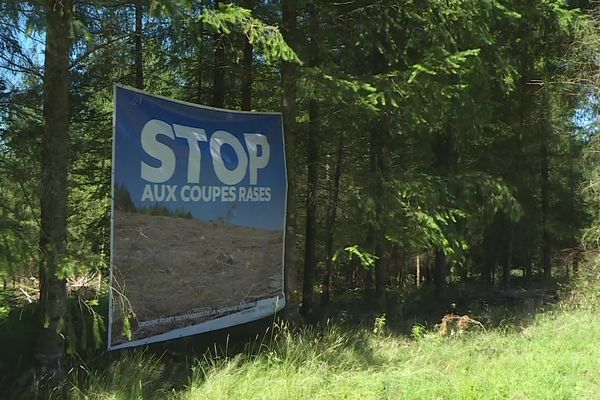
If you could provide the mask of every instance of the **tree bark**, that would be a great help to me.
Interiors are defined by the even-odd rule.
[[[503,284],[506,287],[510,285],[511,274],[512,270],[512,261],[514,241],[514,237],[512,225],[511,221],[506,218],[507,227],[508,231],[507,243],[505,257],[503,265],[503,274],[502,278]]]
[[[317,201],[319,177],[319,158],[320,148],[319,135],[321,122],[319,104],[315,98],[309,100],[309,126],[307,150],[307,161],[308,165],[306,207],[305,255],[303,287],[302,313],[305,318],[310,318],[314,312],[314,288],[317,260],[316,252],[317,238],[317,226],[318,210]],[[319,56],[318,52],[319,40],[319,18],[317,6],[312,5],[310,11],[310,26],[312,34],[310,45],[310,52],[311,56],[310,65],[314,67],[319,67]]]
[[[450,121],[448,121],[446,130],[443,134],[439,136],[434,144],[435,166],[440,176],[445,178],[451,174],[457,163],[455,147],[455,138],[452,126]],[[446,279],[449,273],[448,262],[444,250],[440,247],[435,250],[435,263],[433,271],[433,278],[436,296],[439,298],[443,297],[447,284]]]
[[[252,101],[253,69],[253,46],[250,42],[248,37],[244,36],[243,62],[242,81],[242,110],[247,111],[251,111],[252,107]],[[245,9],[253,10],[253,0],[244,0],[243,4]]]
[[[550,236],[548,224],[549,214],[549,165],[548,142],[552,127],[550,119],[549,101],[548,101],[546,89],[543,92],[542,110],[541,133],[540,155],[541,159],[541,200],[542,245],[542,264],[544,279],[548,280],[551,279],[551,257]]]
[[[226,36],[219,32],[214,35],[214,51],[213,84],[213,95],[212,106],[222,108],[225,106],[225,71],[226,67],[225,54],[225,40]],[[218,9],[220,3],[224,4],[228,3],[228,0],[215,0],[215,7]]]
[[[281,69],[283,94],[282,99],[283,122],[285,133],[286,161],[288,182],[286,220],[284,270],[284,281],[286,300],[286,319],[293,323],[299,320],[298,268],[297,261],[296,236],[297,221],[296,206],[296,176],[297,172],[296,141],[296,114],[297,76],[297,65],[292,62],[284,62]],[[282,0],[282,33],[287,44],[293,48],[297,43],[297,7],[296,0]]]
[[[142,0],[135,0],[135,33],[134,37],[135,47],[135,84],[138,89],[144,89],[143,57],[142,33],[143,25],[143,9]]]
[[[383,136],[387,134],[386,130],[388,125],[383,121],[386,116],[382,115],[371,131],[370,146],[370,165],[374,186],[372,194],[375,202],[375,220],[370,228],[371,232],[370,236],[372,251],[376,257],[374,266],[375,282],[375,297],[380,310],[385,310],[386,302],[386,290],[387,274],[383,257],[383,246],[382,242],[384,238],[382,231],[383,206],[384,176]]]
[[[204,53],[203,51],[202,44],[203,40],[204,32],[203,28],[201,26],[199,36],[200,34],[200,40],[198,41],[197,56],[196,80],[197,82],[196,101],[198,104],[202,104],[203,88]]]
[[[448,264],[446,256],[442,248],[438,248],[435,253],[434,270],[434,274],[433,278],[435,287],[435,291],[436,297],[440,298],[444,296],[447,283],[446,280],[448,268]]]
[[[421,280],[421,270],[420,259],[420,255],[417,255],[416,258],[416,275],[415,280],[417,289],[419,286],[420,288]]]
[[[317,234],[317,218],[318,209],[317,205],[318,183],[319,157],[319,138],[318,138],[320,126],[319,106],[316,100],[309,100],[309,127],[307,160],[308,164],[306,208],[305,254],[305,258],[303,282],[302,314],[305,318],[312,317],[314,310],[314,289],[315,275],[317,260],[316,254]]]
[[[341,170],[343,157],[344,139],[343,131],[340,131],[335,168],[334,173],[334,177],[331,183],[330,192],[330,199],[329,203],[326,227],[327,231],[326,248],[326,271],[323,279],[321,300],[321,304],[325,305],[329,303],[332,283],[333,269],[333,242],[335,230],[334,228],[336,221],[339,193],[339,188],[341,176]]]
[[[69,63],[72,40],[71,36],[72,0],[47,0],[45,4],[47,24],[45,56],[43,109],[44,129],[42,141],[42,167],[40,201],[41,215],[40,238],[39,242],[41,259],[39,264],[41,324],[36,353],[41,378],[40,397],[47,398],[51,391],[56,390],[65,374],[65,340],[64,335],[67,317],[67,299],[66,282],[61,270],[67,251],[67,178],[69,134]]]
[[[383,204],[384,198],[384,185],[386,172],[385,155],[385,147],[389,131],[389,127],[387,111],[384,107],[371,128],[370,142],[369,163],[373,181],[371,194],[375,203],[374,223],[371,224],[370,229],[371,248],[376,257],[374,266],[375,284],[375,296],[378,308],[382,311],[385,311],[386,305],[386,294],[387,272],[386,266],[384,260],[384,247],[383,243],[385,239],[382,228],[384,226],[383,222],[384,208]],[[385,57],[380,51],[376,51],[372,56],[372,71],[373,75],[378,75],[387,71],[388,67]]]

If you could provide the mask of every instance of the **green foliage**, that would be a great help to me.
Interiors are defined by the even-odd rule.
[[[281,110],[281,72],[278,62],[292,62],[297,69],[294,126],[288,132],[298,174],[288,178],[296,186],[297,204],[304,204],[309,130],[318,125],[321,156],[319,160],[317,260],[329,257],[328,242],[335,248],[332,297],[344,294],[344,276],[352,289],[378,265],[387,270],[383,287],[403,300],[416,280],[415,256],[423,256],[422,271],[431,271],[431,254],[445,254],[451,281],[475,279],[511,261],[515,267],[539,266],[544,243],[557,255],[564,248],[575,248],[590,215],[592,223],[583,236],[587,248],[596,251],[600,244],[599,147],[593,126],[575,132],[574,113],[597,108],[598,28],[592,18],[558,0],[519,1],[513,0],[294,2],[298,9],[296,32],[287,32],[280,2],[254,2],[252,11],[228,2],[214,9],[190,0],[144,2],[143,61],[145,88],[151,92],[201,104],[211,103],[215,40],[222,35],[226,56],[226,108],[239,109],[246,38],[254,47],[251,69],[254,110]],[[514,354],[501,335],[480,336],[480,342],[464,343],[469,357],[454,361],[450,345],[429,341],[431,334],[418,324],[412,329],[423,348],[406,341],[381,337],[387,323],[384,315],[376,319],[370,332],[307,331],[301,334],[281,330],[267,352],[198,368],[198,376],[181,397],[307,397],[512,397],[537,396],[526,379],[541,380],[542,393],[562,394],[542,374]],[[70,81],[70,106],[68,255],[59,268],[61,278],[99,270],[107,281],[110,246],[112,83],[133,84],[132,7],[104,2],[77,5]],[[7,280],[37,274],[39,234],[39,186],[41,166],[43,46],[44,15],[38,5],[4,1],[0,5],[0,243],[0,278]],[[98,397],[128,398],[167,395],[148,382],[160,376],[159,369],[141,371],[144,357],[116,364],[110,374],[81,377]],[[103,343],[105,301],[83,297],[71,303],[71,314],[64,322],[70,353],[88,354]],[[117,185],[114,193],[117,211],[192,219],[191,213],[159,203],[140,208],[124,187]],[[344,139],[341,148],[339,199],[332,212],[338,218],[334,227],[327,226],[328,204],[332,196],[339,137]],[[549,202],[547,213],[541,210],[542,143],[547,146]],[[503,382],[477,374],[484,362],[480,353],[492,356]],[[536,361],[548,366],[549,350],[541,346],[541,337],[530,345],[542,352]],[[0,297],[0,321],[11,319],[14,309]],[[306,209],[292,210],[298,221],[297,232],[303,232]],[[564,329],[585,340],[596,340],[591,333],[578,331],[575,326]],[[131,337],[130,310],[123,317],[123,334]],[[522,378],[506,366],[514,362],[529,371]],[[573,383],[573,392],[585,397],[585,383]],[[317,104],[320,118],[311,121],[310,105]],[[504,383],[515,379],[519,394]],[[14,325],[15,331],[33,336],[27,329]],[[489,348],[500,348],[506,353],[489,353]],[[448,370],[456,373],[439,383]]]
[[[356,245],[352,246],[349,246],[344,249],[348,254],[351,260],[355,256],[359,258],[360,263],[363,267],[367,269],[373,267],[375,261],[378,257],[374,255],[362,250]]]
[[[231,4],[219,3],[219,10],[204,9],[199,21],[205,25],[210,27],[218,32],[231,33],[232,28],[240,29],[246,36],[251,44],[253,44],[270,62],[283,61],[302,63],[295,53],[286,43],[277,27],[268,25],[256,18],[252,16],[251,11]]]
[[[375,318],[372,331],[375,336],[384,336],[387,331],[386,326],[386,316],[387,315],[383,314],[382,315]]]

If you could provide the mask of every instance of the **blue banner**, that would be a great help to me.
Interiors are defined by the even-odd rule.
[[[284,307],[283,280],[283,260],[287,183],[281,114],[228,111],[186,103],[152,95],[136,89],[117,85],[115,89],[113,156],[113,186],[111,276],[109,324],[109,350],[161,341],[222,328],[266,317]]]

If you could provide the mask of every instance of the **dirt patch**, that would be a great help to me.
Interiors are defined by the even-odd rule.
[[[221,222],[211,222],[164,216],[156,216],[116,211],[114,217],[113,292],[113,308],[112,345],[124,342],[122,313],[125,308],[130,314],[132,340],[142,339],[173,329],[215,318],[232,312],[224,312],[168,324],[141,327],[139,323],[165,318],[200,313],[282,295],[282,252],[283,232],[236,226]]]

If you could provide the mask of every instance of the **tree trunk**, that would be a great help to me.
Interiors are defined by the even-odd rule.
[[[202,46],[203,41],[204,31],[201,26],[199,36],[200,34],[200,40],[198,41],[197,56],[196,80],[197,82],[196,101],[198,104],[202,104],[203,88],[203,84],[204,54]]]
[[[373,294],[373,273],[371,268],[367,269],[366,269],[361,264],[361,267],[359,267],[363,269],[364,276],[363,277],[363,281],[364,295],[367,300],[370,300]]]
[[[421,281],[421,272],[420,255],[417,255],[416,258],[416,286],[417,288],[420,287]]]
[[[532,267],[531,262],[528,258],[524,266],[524,270],[523,272],[526,280],[531,280],[532,276]]]
[[[135,0],[135,33],[134,37],[135,45],[135,83],[136,87],[140,89],[144,89],[143,59],[142,35],[143,21],[142,22],[143,15],[143,11],[142,0]]]
[[[286,319],[292,323],[299,320],[298,272],[296,242],[297,215],[296,210],[296,176],[297,172],[296,159],[296,109],[297,79],[297,64],[290,62],[282,62],[282,87],[283,91],[282,100],[283,121],[285,133],[286,159],[288,184],[287,197],[284,266],[284,282],[286,298]],[[282,0],[282,33],[288,45],[294,48],[297,43],[297,9],[296,0]]]
[[[309,317],[313,314],[314,300],[314,284],[317,260],[316,255],[317,231],[317,202],[318,186],[319,152],[319,106],[316,100],[309,100],[309,122],[308,153],[307,157],[308,167],[307,181],[306,214],[305,249],[305,258],[303,288],[302,313],[305,318]]]
[[[308,165],[306,207],[305,255],[303,287],[302,313],[305,318],[310,318],[314,312],[314,287],[317,262],[316,252],[317,238],[318,208],[317,203],[319,172],[319,140],[320,124],[321,126],[319,104],[316,99],[309,99],[309,126],[307,150],[307,161]],[[311,37],[310,48],[311,58],[310,63],[312,67],[319,67],[318,47],[319,17],[317,11],[317,7],[313,5],[310,11],[312,38]]]
[[[321,300],[321,304],[325,305],[329,302],[332,283],[333,269],[333,242],[334,236],[339,194],[339,188],[341,176],[341,169],[343,157],[344,136],[342,131],[340,129],[336,163],[335,166],[334,177],[331,183],[330,192],[330,197],[326,227],[327,231],[326,252],[326,270],[323,280]]]
[[[510,285],[510,281],[512,268],[512,260],[514,240],[513,227],[512,229],[511,223],[507,217],[506,222],[508,224],[508,233],[507,244],[504,263],[503,268],[503,274],[502,278],[503,284],[506,287]]]
[[[56,390],[65,374],[65,340],[64,335],[67,316],[67,298],[66,283],[61,270],[67,251],[67,178],[69,134],[69,63],[71,48],[71,27],[72,5],[71,0],[49,0],[45,3],[47,24],[45,56],[43,109],[44,125],[44,132],[42,140],[42,167],[40,202],[41,212],[40,241],[40,263],[39,267],[41,324],[36,353],[41,380],[40,397],[47,398],[52,390]]]
[[[375,204],[375,220],[371,228],[371,245],[376,258],[374,267],[375,279],[375,295],[378,307],[383,312],[386,306],[386,290],[387,274],[386,267],[383,256],[384,248],[383,244],[384,238],[382,231],[384,184],[384,146],[383,141],[386,134],[387,125],[385,122],[385,113],[383,112],[380,120],[371,131],[370,156],[370,166],[374,181],[374,188],[373,193]]]
[[[253,69],[253,46],[250,42],[247,36],[244,37],[243,60],[242,83],[242,110],[247,111],[251,111],[252,107],[252,101]],[[253,9],[253,0],[244,0],[243,4],[244,8],[251,10]]]
[[[455,140],[450,121],[448,121],[447,131],[438,137],[434,144],[435,166],[440,176],[445,177],[451,174],[456,165]],[[435,287],[435,292],[437,297],[443,297],[447,284],[446,280],[448,273],[448,262],[444,250],[440,247],[435,250],[435,262],[433,272],[434,276],[433,279]]]
[[[435,253],[434,270],[434,278],[435,291],[436,297],[441,298],[444,296],[446,287],[446,279],[448,267],[447,260],[446,256],[442,248],[438,248]]]
[[[549,212],[549,166],[548,143],[550,133],[552,128],[550,119],[549,101],[548,101],[546,89],[543,92],[541,130],[541,143],[540,147],[541,165],[541,201],[542,235],[542,264],[544,279],[548,280],[551,279],[551,258],[550,237],[548,224]]]
[[[213,90],[213,95],[212,106],[222,108],[225,106],[225,71],[226,67],[225,56],[225,40],[226,36],[222,33],[218,32],[214,36],[214,45]],[[225,4],[229,1],[227,0],[215,0],[215,7],[218,9],[220,3]]]

